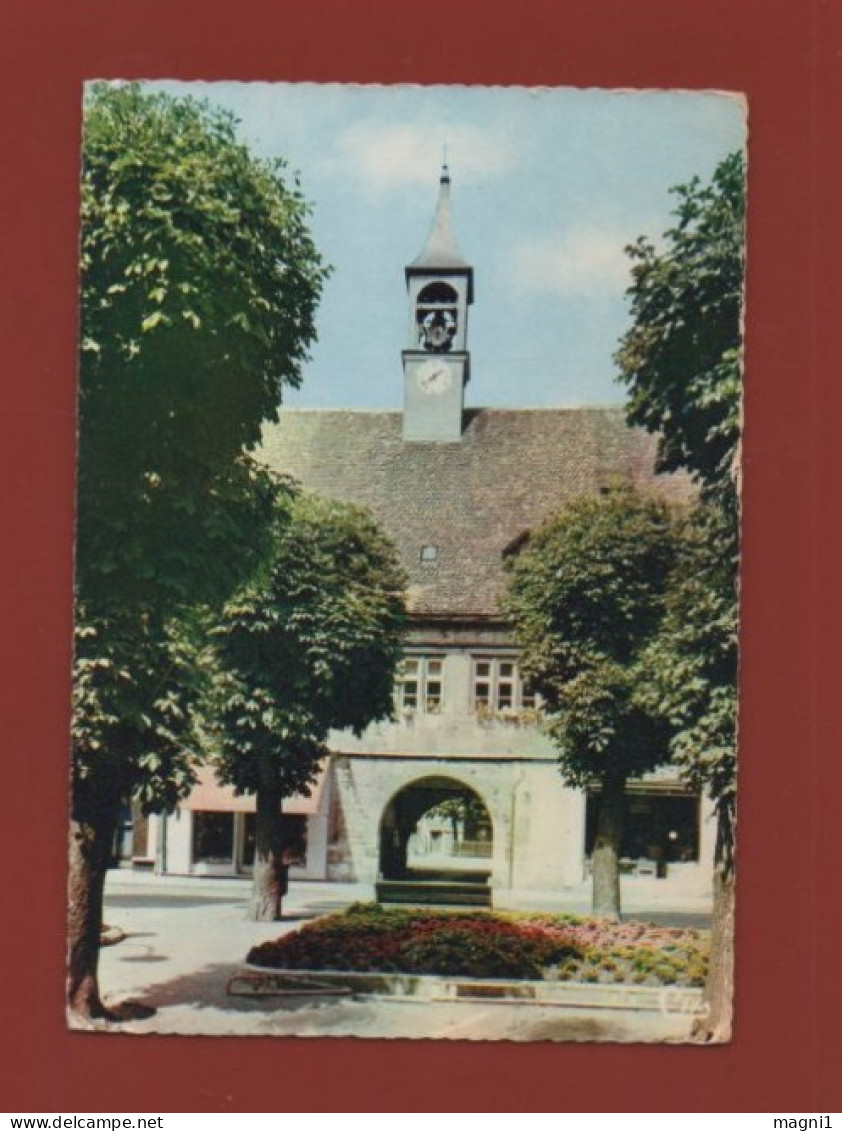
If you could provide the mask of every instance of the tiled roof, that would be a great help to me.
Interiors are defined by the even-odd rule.
[[[656,484],[667,498],[685,498],[691,489],[685,477],[656,477],[653,472],[656,438],[626,425],[622,409],[467,409],[465,430],[459,442],[404,442],[400,412],[282,410],[280,423],[266,430],[262,458],[275,468],[292,474],[309,490],[367,506],[396,543],[410,580],[410,609],[420,615],[463,617],[495,616],[504,581],[504,552],[569,500],[621,479],[643,486]],[[423,563],[422,547],[435,547],[435,560]]]

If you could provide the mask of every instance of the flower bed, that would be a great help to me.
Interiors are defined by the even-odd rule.
[[[449,975],[470,977],[563,980],[608,984],[702,986],[707,966],[707,938],[702,932],[633,922],[620,924],[578,916],[435,911],[403,908],[385,908],[376,904],[355,904],[343,913],[330,915],[279,938],[251,949],[246,961],[267,968]]]

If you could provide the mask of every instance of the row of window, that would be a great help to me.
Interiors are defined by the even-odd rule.
[[[534,710],[538,707],[536,695],[520,677],[516,661],[504,658],[476,657],[472,659],[471,705],[474,712]],[[443,657],[413,656],[404,659],[399,667],[396,686],[396,706],[399,711],[419,711],[430,714],[439,713],[443,707]]]
[[[249,872],[254,866],[256,818],[254,813],[237,814],[230,812],[208,811],[194,811],[192,827],[192,865]],[[298,814],[284,814],[281,821],[284,858],[291,864],[302,866],[306,863],[307,847],[307,830],[306,817]]]

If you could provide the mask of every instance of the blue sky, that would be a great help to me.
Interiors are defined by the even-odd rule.
[[[745,144],[746,124],[743,102],[729,95],[691,92],[618,92],[568,89],[174,82],[153,84],[174,93],[193,93],[234,111],[241,122],[241,136],[256,153],[285,157],[313,206],[312,231],[319,249],[335,270],[326,287],[318,318],[319,340],[305,369],[302,390],[286,395],[287,405],[327,407],[400,408],[403,392],[400,350],[405,347],[408,323],[403,268],[423,247],[433,215],[443,148],[446,143],[452,180],[454,230],[462,252],[475,269],[475,300],[468,325],[473,374],[465,397],[468,405],[533,406],[621,403],[623,396],[611,358],[627,323],[628,260],[622,249],[642,233],[656,237],[672,224],[670,187],[698,175],[707,181],[721,158]]]

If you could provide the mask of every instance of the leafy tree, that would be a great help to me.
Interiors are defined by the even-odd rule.
[[[669,759],[669,728],[647,700],[642,683],[642,661],[664,615],[667,579],[674,564],[676,537],[672,517],[663,503],[621,486],[597,497],[579,497],[532,537],[512,563],[504,609],[512,621],[525,675],[542,697],[548,714],[547,731],[557,747],[561,774],[568,784],[585,789],[597,780],[601,789],[593,863],[593,903],[595,914],[620,917],[619,862],[627,779],[637,777]]]
[[[712,959],[707,991],[709,1011],[704,1035],[726,1040],[730,1033],[733,971],[735,778],[736,768],[739,466],[741,387],[741,319],[744,271],[745,179],[743,156],[734,153],[721,163],[707,187],[697,179],[678,189],[677,223],[658,250],[644,238],[628,250],[633,260],[630,296],[634,321],[617,354],[622,379],[630,389],[629,420],[659,433],[661,467],[688,470],[701,486],[702,505],[689,530],[672,583],[662,635],[652,649],[647,667],[673,731],[670,748],[691,779],[708,790],[717,808]]]
[[[455,794],[439,802],[422,815],[450,822],[452,832],[455,840],[461,826],[463,830],[474,829],[485,824],[490,826],[490,818],[486,807],[478,796],[471,791],[467,790],[463,793]]]
[[[258,442],[262,420],[275,419],[282,387],[299,384],[325,271],[307,230],[308,209],[297,187],[284,184],[281,164],[258,161],[236,140],[235,119],[193,100],[144,93],[138,85],[97,85],[85,106],[81,196],[81,327],[77,519],[75,700],[71,828],[69,1005],[75,1014],[104,1015],[97,982],[98,943],[105,872],[121,802],[134,793],[148,811],[169,807],[189,788],[190,704],[195,689],[184,659],[189,638],[176,626],[193,606],[224,600],[266,553],[277,484],[245,454]]]
[[[281,807],[284,796],[307,791],[328,751],[326,740],[330,729],[349,728],[359,734],[370,722],[391,714],[394,671],[400,656],[404,621],[403,578],[394,549],[363,510],[302,494],[279,525],[271,566],[226,605],[214,634],[220,669],[215,731],[219,777],[240,791],[256,794],[256,839],[251,917],[257,920],[280,919],[285,884]]]
[[[739,441],[741,370],[741,321],[744,269],[745,191],[743,157],[738,153],[727,157],[718,167],[709,186],[696,179],[673,190],[678,200],[675,227],[666,232],[662,243],[657,246],[643,236],[627,250],[632,262],[633,283],[629,291],[632,323],[616,354],[620,378],[629,387],[628,420],[659,435],[659,471],[688,470],[706,490],[730,485]]]

